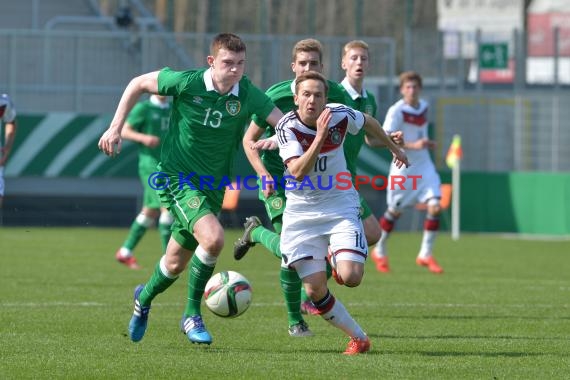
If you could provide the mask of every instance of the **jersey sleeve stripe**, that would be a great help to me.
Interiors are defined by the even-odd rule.
[[[285,132],[282,127],[281,129],[277,130],[278,142],[281,146],[282,145],[286,144],[288,140],[287,140]]]
[[[285,144],[287,141],[286,134],[284,130],[284,127],[287,122],[296,118],[296,115],[292,112],[288,112],[290,113],[285,114],[279,121],[275,127],[276,134],[279,142],[281,144]]]
[[[343,112],[348,114],[352,119],[356,119],[356,115],[354,109],[351,108],[341,104],[329,104],[329,107],[333,113],[338,112]]]

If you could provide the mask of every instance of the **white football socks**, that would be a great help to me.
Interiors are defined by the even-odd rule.
[[[324,319],[332,325],[340,329],[345,332],[348,336],[357,338],[361,339],[365,339],[366,335],[362,329],[358,324],[351,316],[347,310],[341,302],[337,299],[335,299],[335,303],[332,309],[328,312],[321,315]]]
[[[424,230],[423,235],[422,242],[420,250],[418,257],[425,259],[431,256],[434,243],[437,233],[437,231],[429,230]]]

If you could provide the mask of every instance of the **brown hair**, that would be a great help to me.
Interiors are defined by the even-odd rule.
[[[308,71],[301,74],[296,78],[295,83],[295,94],[297,94],[301,83],[307,80],[317,80],[322,82],[324,86],[325,93],[325,97],[328,93],[328,91],[329,87],[326,79],[322,74],[315,71]]]
[[[230,33],[221,33],[215,36],[210,46],[210,54],[215,57],[220,49],[226,49],[237,53],[246,51],[246,46],[242,39],[238,36],[234,34]]]
[[[319,56],[319,61],[322,62],[322,49],[323,51],[322,45],[318,40],[309,38],[310,39],[304,39],[297,42],[293,48],[292,53],[292,62],[296,62],[296,57],[298,52],[318,52]]]
[[[414,81],[418,84],[421,89],[422,87],[422,77],[417,72],[413,71],[407,71],[402,73],[401,73],[399,77],[400,81],[400,87],[402,87],[403,86],[405,82]]]

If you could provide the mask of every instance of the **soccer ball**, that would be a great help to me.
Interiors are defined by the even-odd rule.
[[[249,308],[252,298],[252,289],[249,282],[244,276],[237,272],[233,271],[223,271],[212,276],[206,284],[204,296],[206,305],[215,315],[226,318],[231,318],[236,317],[242,314]]]

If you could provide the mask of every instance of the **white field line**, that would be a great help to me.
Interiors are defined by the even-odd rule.
[[[108,304],[95,302],[59,302],[4,302],[0,303],[0,307],[25,307],[32,308],[55,307],[98,307],[109,306]]]
[[[570,304],[505,304],[501,305],[495,304],[480,304],[430,303],[400,303],[384,304],[380,302],[348,302],[347,305],[351,307],[398,308],[462,308],[493,309],[519,309],[523,308],[528,309],[566,308],[570,308]],[[104,307],[117,306],[117,303],[83,302],[59,302],[0,302],[0,307],[11,308],[38,308],[61,307]],[[258,307],[280,307],[284,305],[282,302],[258,303],[254,302],[252,305]],[[152,306],[183,306],[183,303],[165,303],[155,302]]]

